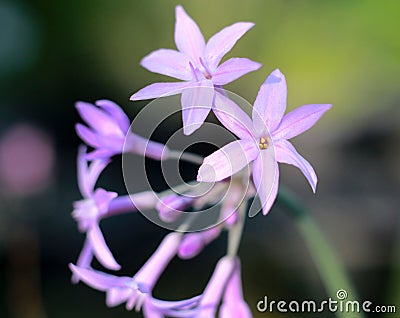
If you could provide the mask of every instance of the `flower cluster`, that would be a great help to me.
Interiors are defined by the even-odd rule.
[[[143,310],[145,317],[217,317],[251,317],[251,312],[243,297],[240,260],[237,253],[249,200],[258,195],[264,216],[270,211],[278,192],[279,172],[278,163],[290,164],[301,169],[315,193],[318,178],[313,168],[296,150],[289,140],[312,127],[331,106],[326,104],[311,104],[302,106],[285,115],[287,94],[286,79],[278,69],[272,72],[261,86],[253,106],[251,119],[227,94],[221,86],[260,68],[261,64],[246,58],[232,58],[221,63],[222,58],[254,24],[246,22],[239,22],[225,28],[210,38],[206,44],[200,29],[181,6],[176,6],[175,42],[178,50],[158,49],[142,59],[141,65],[150,71],[173,77],[183,82],[153,83],[132,95],[131,100],[141,100],[181,94],[182,118],[185,135],[189,135],[201,127],[210,111],[214,113],[222,125],[239,138],[203,159],[197,177],[198,184],[214,183],[210,190],[198,196],[191,187],[180,193],[169,190],[158,193],[148,191],[120,196],[116,193],[96,187],[97,180],[109,163],[112,156],[128,152],[162,161],[174,158],[173,151],[163,144],[149,140],[130,131],[130,121],[119,106],[109,100],[99,100],[94,105],[78,101],[76,108],[87,125],[77,124],[76,131],[83,141],[94,150],[89,153],[83,145],[78,153],[78,183],[83,199],[74,203],[73,217],[77,220],[79,230],[87,236],[76,265],[70,264],[73,282],[81,281],[94,288],[106,293],[106,305],[112,307],[125,303],[128,310]],[[100,221],[119,214],[156,209],[161,220],[171,223],[184,218],[179,227],[164,238],[157,249],[138,272],[130,277],[123,277],[103,272],[91,267],[94,256],[105,269],[117,271],[121,268],[108,246],[100,228]],[[205,246],[217,238],[224,230],[229,232],[227,254],[217,262],[214,272],[202,294],[178,301],[157,300],[152,294],[155,285],[165,269],[173,258],[190,259],[199,254]],[[220,202],[219,214],[215,226],[194,232],[187,231],[196,213],[183,212],[189,207],[197,211]]]

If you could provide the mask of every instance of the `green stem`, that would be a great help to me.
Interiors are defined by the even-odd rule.
[[[337,293],[340,290],[346,290],[348,297],[343,301],[344,309],[346,301],[353,301],[358,298],[352,286],[342,265],[339,261],[335,252],[322,233],[317,224],[299,200],[289,191],[281,187],[278,194],[277,201],[288,210],[293,217],[300,232],[303,237],[312,257],[329,296],[334,300],[338,300]],[[364,317],[362,310],[362,304],[360,301],[360,313],[354,313],[338,310],[336,313],[337,317],[345,318],[352,317]]]

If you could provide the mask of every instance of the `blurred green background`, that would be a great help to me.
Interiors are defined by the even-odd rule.
[[[139,67],[140,58],[160,47],[174,48],[174,6],[180,3],[199,25],[206,38],[228,25],[238,21],[252,21],[257,25],[240,40],[228,56],[248,57],[263,64],[263,68],[225,87],[252,102],[260,86],[270,71],[279,67],[288,79],[288,109],[307,103],[332,103],[333,107],[315,128],[295,140],[295,145],[315,167],[320,180],[317,195],[312,195],[299,172],[289,167],[282,167],[282,183],[299,194],[310,209],[347,269],[361,298],[377,304],[395,304],[400,311],[400,220],[399,216],[400,196],[400,124],[400,1],[344,0],[328,1],[316,0],[184,1],[126,0],[46,1],[0,0],[0,167],[0,276],[0,317],[20,318],[49,317],[128,317],[133,315],[122,308],[106,309],[104,295],[83,285],[71,286],[67,264],[76,260],[83,241],[70,214],[73,201],[79,199],[75,175],[75,157],[79,141],[74,132],[74,125],[79,119],[74,107],[75,100],[91,101],[107,98],[117,101],[132,117],[145,103],[131,103],[128,96],[149,83],[168,79]],[[268,217],[259,216],[248,220],[241,251],[245,297],[256,318],[268,316],[256,312],[256,303],[266,295],[277,300],[325,299],[327,296],[308,252],[292,221],[279,206],[275,206]],[[148,222],[140,215],[130,215],[104,222],[103,228],[110,245],[127,273],[134,273],[155,248],[166,231]],[[218,257],[224,252],[225,237],[207,247],[198,259],[191,261],[175,260],[156,289],[156,295],[171,298],[190,296],[201,291],[208,279]],[[119,158],[101,181],[107,189],[124,192]],[[290,317],[276,312],[268,317]],[[178,122],[171,130],[178,129],[182,123]]]

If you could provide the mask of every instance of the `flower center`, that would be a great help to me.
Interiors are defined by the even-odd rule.
[[[260,150],[264,150],[268,148],[269,145],[268,138],[262,137],[260,139],[259,146]]]

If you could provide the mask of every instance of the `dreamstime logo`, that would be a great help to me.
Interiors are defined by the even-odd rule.
[[[337,301],[331,298],[322,301],[308,300],[299,301],[295,300],[288,301],[282,300],[269,300],[267,296],[258,302],[256,307],[259,312],[270,312],[277,311],[283,313],[287,312],[296,313],[302,313],[333,312],[360,313],[358,312],[373,313],[396,313],[396,305],[376,305],[372,302],[368,300],[360,301],[348,299],[348,294],[346,290],[341,289],[336,292]]]
[[[168,194],[176,194],[191,198],[192,205],[196,207],[196,202],[203,202],[207,197],[212,204],[197,205],[201,207],[188,212],[178,209],[173,211],[180,215],[178,220],[171,222],[163,222],[156,210],[139,210],[145,217],[154,223],[170,230],[178,230],[184,217],[195,216],[190,224],[190,228],[185,229],[186,232],[198,231],[213,227],[227,219],[230,215],[221,220],[221,204],[228,198],[234,187],[238,185],[234,178],[227,178],[224,182],[206,183],[200,183],[196,182],[197,166],[192,169],[191,182],[185,182],[181,168],[180,162],[185,161],[188,148],[194,149],[198,145],[220,149],[237,138],[229,130],[215,122],[205,121],[198,130],[188,136],[183,134],[183,128],[171,132],[171,126],[181,126],[182,118],[189,115],[181,107],[181,94],[159,98],[147,104],[135,117],[130,128],[132,132],[143,137],[143,140],[155,140],[154,135],[168,134],[167,139],[163,141],[170,156],[173,151],[173,156],[161,161],[158,167],[155,163],[150,161],[143,156],[132,156],[127,148],[132,146],[126,138],[122,160],[122,167],[125,185],[129,193],[148,190],[160,193],[160,190],[154,189],[156,184],[166,184],[171,190]],[[246,166],[240,172],[243,177],[240,185],[242,189],[240,196],[236,201],[231,213],[235,213],[235,211],[243,201],[248,199],[248,195],[253,186],[250,177],[250,167]],[[251,113],[252,105],[239,96],[224,90],[225,94],[247,113]],[[254,216],[262,209],[258,200],[254,200],[249,208],[249,215]],[[230,159],[227,154],[226,156],[233,172],[237,163],[237,158]],[[201,87],[201,94],[208,95],[210,89],[214,95],[214,88]],[[196,111],[209,113],[209,108],[195,105]],[[233,114],[227,114],[237,121],[241,121]],[[164,191],[162,196],[158,196],[159,203],[165,195]],[[262,167],[271,171],[276,171],[270,167]],[[274,156],[274,149],[272,144],[271,149]],[[159,177],[159,181],[154,181],[155,177]],[[190,89],[199,89],[199,87],[187,88]],[[151,185],[150,180],[156,183]]]

